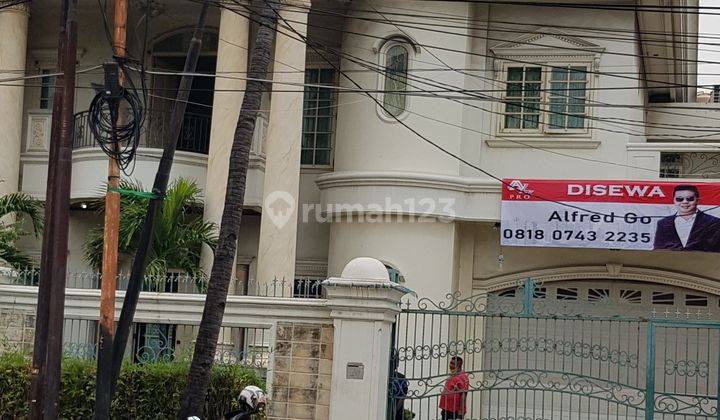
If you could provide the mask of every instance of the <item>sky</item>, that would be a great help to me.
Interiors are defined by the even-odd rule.
[[[720,14],[720,10],[710,10],[706,13],[719,13],[718,15],[701,14],[699,17],[699,43],[714,43],[717,45],[699,45],[698,58],[701,61],[712,61],[720,63]],[[720,64],[708,64],[698,63],[698,85],[709,85],[720,84]],[[700,0],[700,7],[720,7],[720,0]]]

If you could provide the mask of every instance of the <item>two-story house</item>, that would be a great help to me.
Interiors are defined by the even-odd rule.
[[[318,1],[283,2],[272,64],[273,91],[265,94],[253,141],[237,257],[237,277],[261,286],[280,279],[289,296],[297,278],[319,279],[335,275],[354,257],[369,256],[383,260],[394,278],[421,296],[439,299],[452,292],[503,291],[529,276],[545,284],[548,299],[591,300],[599,296],[638,306],[638,311],[688,309],[707,311],[718,307],[717,256],[693,252],[680,258],[663,252],[506,247],[500,246],[500,183],[486,174],[501,178],[597,179],[652,179],[718,173],[714,104],[696,104],[697,14],[626,7],[631,3],[607,1],[607,7],[575,2],[561,5],[492,2]],[[249,51],[258,25],[239,3],[212,10],[198,69],[216,77],[195,77],[172,175],[192,178],[205,189],[204,219],[219,223],[225,191],[228,155],[243,94]],[[166,127],[170,100],[175,94],[190,34],[199,6],[196,2],[134,1],[130,10],[127,48],[136,54],[144,50],[149,89],[148,120],[132,177],[150,186],[160,152],[157,140]],[[88,132],[86,110],[93,93],[90,83],[102,81],[101,69],[88,70],[108,59],[111,53],[97,4],[81,4],[73,164],[69,264],[72,271],[90,270],[82,256],[82,241],[89,229],[101,223],[101,216],[86,208],[87,201],[100,196],[108,161]],[[4,83],[0,87],[1,192],[20,191],[45,199],[53,78],[47,76]],[[35,0],[0,10],[0,80],[55,72],[57,6],[50,0]],[[142,49],[145,15],[151,16],[146,49]],[[39,253],[40,242],[27,240],[24,247]],[[671,7],[698,4],[672,0]],[[638,4],[650,7],[659,2],[640,0]],[[208,268],[212,257],[205,249],[204,262]]]

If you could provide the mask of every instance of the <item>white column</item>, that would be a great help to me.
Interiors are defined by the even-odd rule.
[[[352,418],[359,420],[373,420],[386,418],[392,325],[400,311],[400,299],[408,290],[391,282],[386,268],[379,260],[364,257],[354,259],[347,264],[339,278],[331,278],[324,282],[327,292],[327,298],[334,324],[332,377],[331,382],[330,419]]]
[[[272,92],[267,141],[262,213],[258,257],[257,280],[259,285],[266,284],[276,279],[284,285],[283,296],[291,296],[295,272],[298,202],[300,171],[301,138],[303,107],[303,94],[301,86],[291,86],[286,83],[302,84],[304,80],[306,46],[291,29],[285,28],[277,33],[274,59],[273,88],[277,90],[297,90],[297,92]],[[304,36],[307,32],[307,9],[292,10],[282,9],[277,28],[283,28],[286,24],[283,19],[296,31]]]
[[[0,86],[0,149],[2,153],[0,157],[0,196],[18,191],[21,143],[23,120],[23,105],[24,81],[15,81]],[[6,79],[25,75],[29,10],[29,4],[10,6],[4,6],[5,1],[0,1],[0,29],[0,79]]]
[[[244,94],[246,82],[242,78],[246,76],[249,42],[249,19],[223,8],[221,14],[216,69],[217,75],[234,77],[230,78],[219,77],[215,79],[211,130],[205,191],[204,220],[216,223],[219,227],[223,210],[227,183],[230,152]],[[213,254],[207,246],[202,249],[202,268],[209,275],[212,266]]]

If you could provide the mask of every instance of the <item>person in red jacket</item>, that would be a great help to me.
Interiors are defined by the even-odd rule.
[[[451,374],[446,383],[440,399],[439,407],[441,411],[441,416],[443,420],[450,419],[463,419],[466,411],[466,399],[469,388],[469,378],[467,373],[463,369],[463,359],[458,356],[453,356],[449,363],[449,370]]]

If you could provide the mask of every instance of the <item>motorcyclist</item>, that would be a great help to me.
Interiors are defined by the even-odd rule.
[[[246,386],[241,392],[238,397],[238,401],[239,409],[226,413],[224,417],[227,420],[250,420],[254,414],[264,411],[267,401],[264,391],[258,387],[254,386]]]

